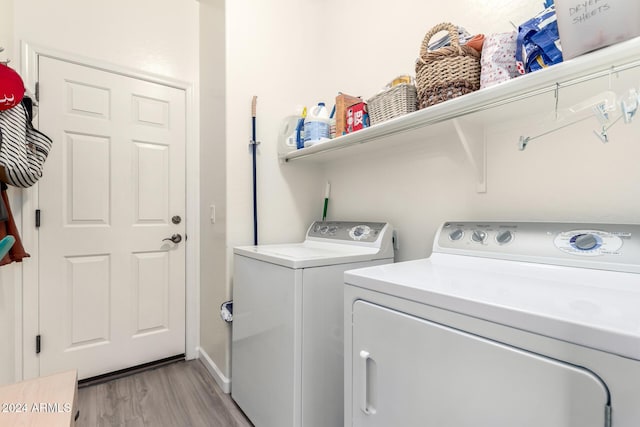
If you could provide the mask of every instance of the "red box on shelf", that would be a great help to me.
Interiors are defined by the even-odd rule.
[[[361,102],[356,104],[349,107],[346,112],[346,121],[345,132],[346,134],[351,133],[369,126],[369,119],[367,110],[367,106],[365,102]]]

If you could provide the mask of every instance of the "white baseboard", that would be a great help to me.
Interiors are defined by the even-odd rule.
[[[198,357],[202,362],[224,393],[229,394],[231,391],[231,380],[224,375],[213,361],[206,352],[205,350],[200,347],[197,347]]]

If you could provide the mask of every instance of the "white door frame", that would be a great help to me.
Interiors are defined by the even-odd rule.
[[[186,349],[186,359],[193,359],[198,356],[199,338],[199,318],[200,248],[199,188],[198,99],[194,84],[154,75],[101,61],[81,57],[21,41],[21,73],[26,88],[34,93],[38,76],[38,57],[44,56],[171,87],[184,90],[186,95],[186,233],[186,263],[185,267],[186,299]],[[37,231],[35,227],[35,213],[38,197],[38,184],[22,192],[22,216],[21,238],[31,257],[24,260],[21,283],[17,283],[16,302],[16,360],[15,374],[16,380],[31,378],[39,375],[39,360],[35,352],[35,338],[39,330],[39,290],[38,267],[39,261]],[[43,346],[46,346],[46,338],[43,338]],[[21,285],[22,291],[21,296],[19,290]]]

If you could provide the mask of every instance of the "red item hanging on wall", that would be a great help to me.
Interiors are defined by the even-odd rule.
[[[25,91],[24,82],[17,72],[6,65],[0,63],[0,110],[7,110],[14,107],[20,103],[23,98]]]
[[[13,262],[21,262],[23,258],[30,257],[30,256],[25,250],[22,244],[10,207],[5,184],[2,187],[1,196],[7,211],[7,220],[0,222],[0,239],[1,239],[8,235],[11,235],[15,238],[15,242],[9,251],[0,261],[0,266],[12,263]]]

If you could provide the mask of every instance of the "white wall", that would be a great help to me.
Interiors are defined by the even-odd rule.
[[[103,2],[72,0],[64,0],[53,2],[45,0],[2,0],[0,4],[0,41],[8,51],[15,67],[19,69],[20,41],[26,41],[35,45],[86,58],[107,62],[137,71],[197,84],[198,78],[198,2],[190,0],[140,0],[133,2],[122,0]],[[16,305],[11,303],[19,289],[15,290],[13,281],[6,278],[16,266],[2,268],[0,280],[0,339],[3,344],[0,353],[0,384],[13,381],[17,376],[14,371],[17,362],[12,357],[16,349],[11,337],[18,333],[12,315]],[[20,204],[16,203],[11,205],[15,213],[20,214]]]
[[[7,58],[11,59],[15,58],[13,50],[13,0],[0,0],[0,12],[1,10],[0,19],[0,46],[4,48],[4,52],[0,53],[0,60],[4,61]]]
[[[198,50],[198,2],[190,0],[144,0],[128,1],[124,0],[102,1],[65,0],[52,2],[45,0],[14,0],[15,20],[14,25],[16,46],[22,39],[38,45],[108,62],[137,70],[191,82],[196,82]]]
[[[200,109],[201,114],[200,129],[201,144],[200,151],[201,162],[200,169],[201,228],[200,244],[201,268],[200,321],[201,326],[200,347],[213,361],[225,376],[229,369],[228,345],[231,329],[230,325],[222,321],[219,315],[220,304],[230,298],[227,283],[226,244],[226,198],[225,89],[224,45],[225,44],[224,0],[200,0],[200,72],[201,76]],[[215,205],[215,223],[211,222],[211,205]]]
[[[226,4],[227,28],[226,60],[227,72],[227,145],[228,249],[230,254],[234,245],[253,244],[252,159],[248,143],[251,137],[251,97],[257,95],[257,138],[260,142],[257,161],[259,218],[259,243],[269,243],[302,240],[306,226],[315,212],[321,213],[321,199],[325,186],[319,182],[317,172],[306,166],[280,164],[277,158],[277,137],[282,120],[286,115],[293,114],[296,106],[324,100],[329,104],[337,89],[320,78],[322,68],[308,70],[303,59],[309,56],[315,45],[307,39],[310,35],[315,42],[318,33],[322,31],[321,20],[304,18],[309,15],[316,16],[325,13],[320,3],[307,0],[277,0],[266,2],[247,0],[237,0]],[[320,45],[321,56],[327,48]]]
[[[408,0],[397,4],[388,0],[352,0],[347,2],[340,0],[329,0],[322,5],[328,13],[323,34],[329,49],[328,58],[329,64],[326,75],[328,85],[344,92],[370,98],[395,77],[402,74],[415,75],[415,62],[426,34],[433,26],[442,22],[448,22],[465,27],[471,34],[512,31],[511,21],[517,25],[541,10],[542,0],[452,0],[440,2],[428,2],[417,0]]]

